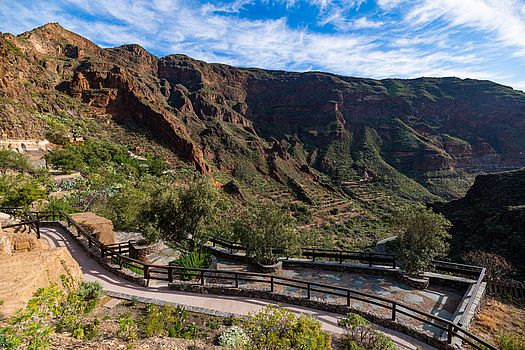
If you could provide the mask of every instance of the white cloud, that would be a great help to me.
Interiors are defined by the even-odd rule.
[[[449,27],[467,27],[473,30],[495,35],[494,38],[504,45],[511,46],[518,48],[516,54],[525,57],[525,13],[523,13],[523,2],[514,0],[426,0],[413,7],[406,17],[406,21],[416,27],[425,26],[439,19],[442,19],[448,22]]]
[[[319,32],[307,27],[291,27],[287,17],[276,19],[247,19],[240,15],[241,10],[255,0],[210,1],[202,4],[181,0],[156,0],[149,2],[138,2],[130,0],[58,0],[49,4],[34,3],[29,0],[3,0],[0,4],[0,30],[23,31],[48,22],[59,22],[66,27],[104,46],[113,46],[129,43],[138,43],[159,54],[183,53],[198,59],[247,67],[252,66],[271,69],[312,70],[323,70],[345,75],[354,75],[378,78],[391,77],[454,76],[487,79],[508,82],[523,80],[525,76],[515,77],[485,64],[492,59],[506,54],[500,47],[489,42],[473,42],[453,39],[465,26],[474,29],[475,23],[483,30],[493,33],[506,45],[518,46],[525,37],[505,39],[499,19],[490,22],[485,7],[469,14],[457,13],[468,10],[474,0],[451,1],[441,0],[418,0],[416,7],[413,1],[378,0],[378,4],[386,13],[411,4],[404,23],[358,13],[364,1],[336,0],[308,0],[307,4],[319,8],[318,25],[330,24],[339,30],[335,33]],[[446,21],[446,25],[428,31],[424,28],[438,19]],[[298,0],[274,0],[292,11]],[[509,21],[512,27],[509,33],[520,32],[520,22]],[[505,10],[504,15],[520,18],[521,11]],[[353,16],[348,16],[348,11],[353,11]],[[500,0],[511,4],[512,0]],[[510,45],[511,39],[518,42]]]

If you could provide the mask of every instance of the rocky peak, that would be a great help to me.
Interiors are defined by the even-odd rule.
[[[39,54],[55,56],[64,56],[76,58],[84,53],[89,54],[99,54],[101,50],[97,45],[87,39],[64,28],[57,23],[49,23],[45,25],[24,33],[18,36],[21,40],[22,45],[26,50],[30,50]]]

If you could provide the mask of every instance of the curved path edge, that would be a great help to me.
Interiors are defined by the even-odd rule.
[[[245,316],[250,313],[259,311],[268,304],[277,304],[297,314],[310,314],[320,321],[324,330],[337,334],[341,334],[345,331],[337,326],[337,320],[342,316],[333,313],[301,307],[294,305],[271,302],[267,300],[245,297],[235,297],[174,291],[164,287],[143,287],[132,283],[109,272],[88,255],[70,235],[61,228],[56,226],[41,228],[41,237],[48,240],[53,247],[66,247],[80,266],[85,281],[97,281],[101,283],[108,295],[113,297],[130,300],[135,299],[141,302],[163,305],[167,304],[184,307],[188,311],[224,317],[237,316]],[[434,350],[435,348],[419,340],[402,333],[381,326],[375,325],[377,329],[392,338],[399,349],[422,350]]]

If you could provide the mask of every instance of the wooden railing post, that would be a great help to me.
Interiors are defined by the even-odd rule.
[[[149,287],[150,274],[149,271],[149,265],[143,265],[144,277],[147,280],[146,285],[147,286]]]
[[[270,276],[270,288],[271,286],[270,291],[272,293],[274,293],[274,276]]]
[[[351,305],[351,303],[350,290],[347,290],[347,307],[350,307]]]
[[[312,251],[312,261],[315,262],[316,255],[316,251],[314,248]]]
[[[40,233],[40,219],[38,215],[37,214],[36,229],[37,238],[39,239],[41,238]]]
[[[370,252],[368,253],[369,261],[369,266],[372,267],[372,253]]]
[[[238,273],[235,273],[235,288],[238,288],[239,286]]]
[[[200,272],[200,279],[201,285],[204,285],[205,284],[204,277],[204,272],[202,269]]]
[[[310,300],[311,296],[311,286],[309,282],[307,282],[307,299]]]
[[[172,283],[173,281],[173,266],[168,266],[168,279],[169,283]]]
[[[123,267],[123,260],[122,256],[119,256],[119,261],[120,269],[124,268]]]
[[[449,323],[448,325],[447,338],[447,344],[452,344],[452,339],[454,330],[454,326],[453,323]]]
[[[396,310],[397,304],[396,302],[392,302],[392,314],[391,319],[392,321],[396,321]]]
[[[339,262],[341,265],[343,261],[342,256],[342,251],[339,251]]]

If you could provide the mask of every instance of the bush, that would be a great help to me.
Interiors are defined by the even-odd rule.
[[[259,312],[251,315],[249,319],[241,325],[250,339],[246,348],[264,350],[276,349],[289,350],[298,349],[321,350],[331,349],[331,339],[330,335],[322,330],[320,322],[309,316],[303,315],[299,317],[283,308],[269,305]]]
[[[82,283],[81,284],[77,292],[78,295],[83,298],[83,300],[87,301],[88,300],[98,300],[104,294],[104,290],[100,282],[96,281],[86,281]]]
[[[33,170],[29,162],[27,157],[23,154],[13,150],[4,149],[0,149],[0,171],[4,173],[7,169],[22,172],[28,172]]]
[[[524,336],[520,336],[516,334],[510,333],[504,333],[500,336],[499,341],[499,348],[502,350],[525,350],[525,338]]]
[[[181,267],[185,267],[195,269],[204,269],[209,267],[211,263],[211,255],[208,251],[203,249],[199,249],[185,255],[174,261],[175,264]],[[190,280],[198,275],[198,271],[186,270],[181,270],[181,280]]]
[[[161,238],[167,241],[178,242],[183,242],[189,240],[193,242],[204,243],[207,239],[207,232],[205,223],[216,214],[219,209],[219,193],[207,178],[203,177],[192,182],[187,189],[177,189],[172,186],[159,186],[151,195],[151,199],[146,207],[142,212],[141,221],[147,224],[143,231],[147,231],[152,237]]]
[[[464,254],[462,258],[466,263],[487,268],[486,269],[486,277],[488,281],[495,281],[503,279],[506,275],[512,272],[513,268],[512,264],[502,256],[492,253],[480,251],[471,251]]]
[[[74,291],[78,284],[68,273],[68,276],[61,276],[63,290],[54,282],[49,287],[38,289],[34,296],[28,301],[24,309],[19,310],[15,315],[8,320],[6,327],[0,327],[0,348],[5,349],[41,349],[49,347],[49,337],[55,331],[66,331],[78,338],[90,337],[95,336],[98,330],[98,323],[83,324],[83,316],[94,308],[94,299],[88,300],[80,293]],[[83,287],[84,290],[94,290],[90,287]]]
[[[119,323],[119,328],[116,335],[127,341],[132,341],[138,339],[138,332],[137,334],[138,327],[130,314],[121,316],[117,320],[118,325]]]
[[[43,209],[42,211],[62,211],[68,213],[72,213],[76,211],[75,209],[69,201],[65,198],[50,198],[47,205]]]
[[[344,348],[346,350],[396,350],[397,348],[393,340],[389,337],[375,330],[368,320],[357,314],[353,313],[349,313],[345,317],[338,320],[338,325],[347,331],[343,340]]]
[[[268,204],[261,204],[249,208],[234,225],[234,237],[247,247],[247,255],[256,261],[263,264],[275,264],[280,256],[289,256],[294,254],[298,251],[299,245],[299,236],[295,226],[295,220],[291,217],[289,213],[274,205]]]
[[[437,257],[445,255],[448,251],[449,246],[447,240],[451,237],[448,231],[451,225],[449,221],[443,216],[435,213],[430,209],[425,208],[422,204],[421,205],[409,206],[397,211],[393,216],[393,228],[397,234],[399,244],[397,257],[401,260],[404,270],[411,274],[417,274],[422,272],[427,269],[431,261]]]
[[[199,333],[193,324],[188,324],[188,313],[183,308],[179,307],[165,306],[161,307],[154,305],[149,305],[147,309],[147,314],[142,324],[142,330],[146,337],[157,336],[165,336],[189,339],[193,339]]]
[[[231,326],[222,333],[219,338],[219,345],[226,347],[240,349],[248,345],[249,343],[249,339],[245,331],[241,327],[235,326]]]
[[[4,174],[0,174],[0,201],[2,206],[15,207],[27,207],[37,200],[47,198],[47,190],[42,182],[36,178],[22,174],[16,175]]]

